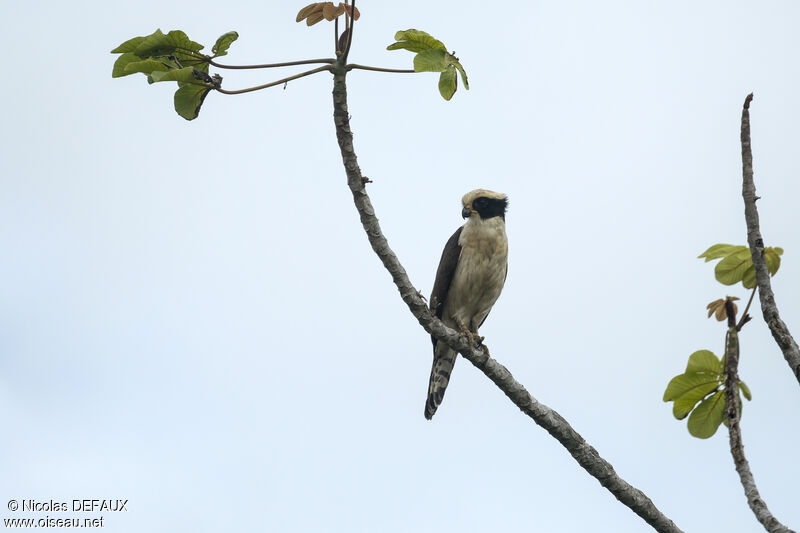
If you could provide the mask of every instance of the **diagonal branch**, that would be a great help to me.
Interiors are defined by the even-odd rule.
[[[751,147],[749,105],[753,97],[752,93],[747,96],[743,106],[741,126],[741,136],[743,171],[743,181],[742,194],[745,206],[745,217],[747,225],[747,236],[752,258],[756,273],[756,278],[763,316],[770,329],[774,338],[796,378],[800,383],[800,349],[785,324],[780,318],[772,289],[764,253],[764,245],[759,226],[759,217],[756,205],[757,198],[753,177],[753,164]]]
[[[744,452],[740,428],[738,363],[739,359],[739,345],[737,328],[735,322],[735,313],[732,302],[728,301],[725,305],[728,309],[729,325],[726,341],[725,366],[725,396],[727,423],[729,430],[730,447],[736,470],[739,475],[749,505],[757,519],[769,533],[794,533],[794,531],[781,524],[770,512],[765,502],[761,498]]]
[[[556,412],[533,398],[505,367],[490,357],[486,351],[473,347],[467,338],[447,327],[430,312],[419,292],[411,283],[404,269],[383,235],[369,197],[365,189],[366,180],[361,173],[354,150],[347,105],[346,80],[347,67],[341,61],[335,69],[333,94],[335,127],[349,186],[353,195],[355,205],[371,246],[389,272],[403,299],[414,316],[427,332],[456,350],[480,370],[504,392],[515,405],[558,440],[584,469],[594,477],[620,501],[641,517],[656,530],[662,533],[677,533],[682,532],[671,520],[659,511],[653,503],[643,492],[629,484],[616,474],[612,465],[605,460]]]

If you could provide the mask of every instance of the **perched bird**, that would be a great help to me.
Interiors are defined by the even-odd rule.
[[[501,293],[507,274],[508,243],[505,228],[505,213],[509,202],[505,194],[477,188],[462,197],[462,217],[468,219],[447,241],[440,260],[430,300],[430,310],[448,326],[478,341],[478,331]],[[424,414],[426,419],[431,419],[442,401],[458,353],[433,337],[433,362]]]

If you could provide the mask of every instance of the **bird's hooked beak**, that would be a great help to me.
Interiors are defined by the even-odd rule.
[[[474,212],[476,212],[469,208],[470,207],[465,206],[462,210],[462,218],[465,218],[463,219],[469,218],[472,213]]]

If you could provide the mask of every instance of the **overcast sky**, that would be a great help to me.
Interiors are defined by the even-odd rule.
[[[209,94],[198,120],[188,123],[172,110],[172,84],[148,85],[141,75],[112,80],[113,47],[134,36],[180,28],[208,47],[226,30],[241,33],[225,62],[247,64],[332,56],[332,28],[294,23],[300,5],[284,2],[2,2],[5,44],[0,135],[0,458],[0,518],[84,518],[83,514],[8,512],[6,500],[128,499],[127,513],[104,513],[105,531],[447,532],[451,531],[646,532],[652,529],[585,473],[555,440],[524,416],[472,365],[459,359],[445,400],[431,423],[422,417],[432,354],[429,337],[410,314],[364,236],[346,184],[332,121],[331,76],[326,73],[241,97]],[[436,74],[397,75],[355,71],[348,77],[355,146],[382,228],[416,287],[429,294],[443,244],[460,224],[461,195],[480,186],[509,194],[510,265],[505,290],[481,331],[493,353],[539,400],[557,410],[629,481],[686,531],[759,531],[734,471],[724,428],[709,440],[694,439],[661,399],[666,385],[696,349],[723,350],[724,326],[705,318],[705,304],[727,294],[747,298],[743,288],[721,286],[697,255],[716,242],[745,244],[739,136],[741,102],[751,90],[755,174],[764,239],[787,250],[773,284],[782,316],[796,335],[800,332],[799,158],[800,134],[800,6],[795,2],[687,1],[363,2],[350,60],[376,66],[411,69],[412,53],[385,50],[396,31],[415,27],[432,33],[462,60],[472,83],[447,103],[438,95]],[[800,390],[757,310],[741,335],[741,376],[754,392],[741,421],[746,451],[764,500],[783,523],[800,528],[797,500]],[[299,71],[221,72],[227,89],[248,87]]]

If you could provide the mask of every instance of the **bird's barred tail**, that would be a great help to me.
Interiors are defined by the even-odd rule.
[[[441,403],[452,372],[457,354],[458,353],[444,346],[443,349],[435,354],[429,382],[428,394],[424,414],[426,419],[430,420],[433,416]]]

